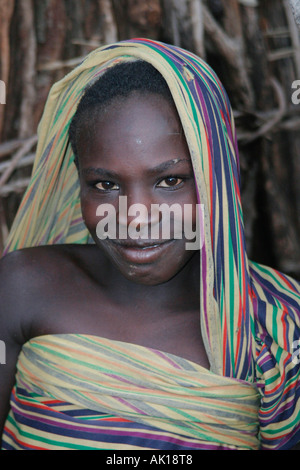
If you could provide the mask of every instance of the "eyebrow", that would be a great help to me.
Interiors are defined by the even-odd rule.
[[[87,176],[91,174],[96,176],[103,177],[115,178],[119,175],[116,172],[112,171],[97,167],[87,167],[89,168],[80,169],[80,173]]]
[[[165,162],[149,170],[149,172],[151,175],[159,173],[170,169],[176,165],[183,162],[188,162],[191,168],[191,161],[188,159],[172,159],[172,160]]]
[[[192,168],[191,160],[187,159],[174,159],[164,162],[155,167],[148,170],[149,175],[155,175],[170,169],[180,163],[184,162],[188,162],[190,167]],[[98,167],[89,167],[80,170],[81,173],[85,175],[89,175],[91,174],[99,177],[112,178],[116,178],[119,176],[116,172]]]

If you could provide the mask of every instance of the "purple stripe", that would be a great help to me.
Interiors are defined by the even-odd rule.
[[[173,361],[170,357],[166,356],[163,352],[156,350],[151,350],[158,356],[162,358],[171,365],[175,368],[180,369],[181,369],[180,365]]]
[[[138,408],[134,406],[125,400],[121,398],[117,397],[114,397],[115,399],[121,403],[126,405],[129,408],[137,412],[138,414],[146,416],[146,413],[141,410]]]
[[[82,217],[79,217],[79,218],[72,220],[71,225],[72,226],[76,225],[78,223],[84,222],[83,221]]]
[[[219,447],[224,448],[228,447],[219,444],[192,442],[184,440],[183,436],[176,437],[159,435],[150,433],[145,430],[140,431],[136,429],[132,430],[130,429],[136,424],[131,421],[119,421],[124,425],[128,425],[128,429],[124,431],[119,429],[114,430],[105,428],[99,428],[103,423],[93,423],[89,426],[81,424],[70,423],[70,419],[61,413],[59,413],[59,418],[64,420],[64,423],[53,422],[51,419],[41,416],[28,416],[28,414],[18,410],[17,412],[14,412],[15,422],[18,429],[23,424],[33,429],[36,429],[31,423],[41,423],[47,426],[47,429],[42,430],[54,436],[60,437],[58,432],[57,434],[57,429],[74,431],[73,437],[76,437],[76,432],[80,432],[80,439],[90,439],[90,434],[106,435],[125,437],[134,437],[147,440],[151,440],[151,445],[156,441],[173,443],[179,446],[194,449],[214,449]],[[115,423],[104,419],[103,422],[107,421],[112,427]],[[19,422],[17,416],[25,418]],[[156,433],[160,429],[153,428]],[[51,427],[55,429],[55,431],[51,431]],[[42,410],[48,414],[46,410]],[[34,409],[35,413],[38,410]],[[137,423],[139,427],[141,425]]]

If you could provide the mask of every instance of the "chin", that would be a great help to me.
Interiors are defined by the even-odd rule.
[[[135,265],[121,266],[115,263],[115,266],[122,275],[128,280],[136,284],[151,286],[159,285],[169,281],[176,274],[163,272],[162,267],[154,265]]]
[[[119,272],[128,280],[139,285],[152,286],[156,286],[161,285],[170,281],[178,275],[190,261],[190,259],[185,259],[177,260],[176,265],[174,262],[174,258],[170,259],[160,259],[158,262],[149,264],[122,264],[114,263]]]

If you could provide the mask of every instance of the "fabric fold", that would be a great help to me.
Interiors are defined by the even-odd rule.
[[[258,419],[259,393],[253,384],[219,376],[194,363],[170,354],[136,345],[86,335],[46,335],[34,339],[25,344],[18,362],[17,382],[14,391],[12,406],[3,438],[3,447],[18,446],[29,449],[32,444],[47,449],[47,444],[55,449],[55,443],[69,430],[68,448],[80,440],[83,447],[107,448],[110,433],[117,439],[118,433],[122,445],[122,431],[127,423],[126,431],[131,440],[131,445],[139,448],[140,439],[135,440],[135,433],[150,432],[151,436],[142,442],[141,448],[159,448],[163,440],[165,448],[218,449],[255,449],[259,448],[258,431]],[[91,443],[90,433],[105,429],[109,418],[110,429],[103,442],[99,432],[97,442]],[[55,423],[47,428],[48,444],[43,441],[45,437],[41,425],[45,421]],[[70,431],[75,425],[74,437]],[[66,445],[62,442],[57,448]]]

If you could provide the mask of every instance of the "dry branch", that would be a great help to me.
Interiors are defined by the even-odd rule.
[[[98,0],[100,9],[103,19],[103,40],[104,44],[108,44],[116,42],[118,38],[117,29],[113,14],[111,2],[108,0]]]
[[[295,20],[299,27],[300,27],[300,0],[289,0]]]
[[[71,59],[59,61],[55,61],[47,63],[40,64],[37,66],[37,70],[40,71],[53,71],[65,68],[72,68],[76,66],[82,62],[83,59],[84,61],[85,56],[81,57],[78,57]],[[75,43],[79,43],[79,41],[75,41]]]
[[[8,166],[0,178],[0,191],[4,184],[6,183],[13,172],[22,158],[29,152],[36,143],[37,141],[37,136],[34,136],[25,141],[25,142],[21,147],[12,157]]]
[[[268,116],[264,124],[260,126],[260,128],[254,132],[250,132],[239,135],[239,140],[243,142],[243,144],[252,142],[257,139],[268,134],[276,126],[280,123],[286,113],[287,109],[287,103],[282,87],[278,81],[273,77],[271,80],[271,84],[275,92],[278,103],[278,109],[273,113],[273,117]]]
[[[240,96],[245,108],[250,109],[253,107],[253,94],[247,71],[245,60],[242,37],[237,37],[233,38],[229,36],[215,19],[206,6],[203,4],[203,19],[205,30],[216,49],[222,58],[227,61],[228,66],[232,69],[232,80],[235,84],[235,88]]]
[[[299,31],[293,17],[293,13],[287,1],[288,0],[285,0],[283,4],[286,14],[289,27],[290,34],[293,50],[295,62],[295,67],[297,75],[298,76],[300,77],[300,40]],[[300,19],[300,1],[298,2],[299,14],[299,21]],[[295,5],[296,7],[296,2]],[[300,22],[299,25],[300,27]]]
[[[24,192],[28,186],[30,182],[30,178],[23,178],[17,180],[13,182],[11,182],[5,185],[0,188],[0,196],[2,197],[6,197],[10,195],[11,193],[15,194],[19,194]]]
[[[205,58],[204,31],[203,8],[203,4],[202,0],[190,0],[190,13],[192,32],[194,47],[195,53],[201,57]]]
[[[10,46],[9,41],[10,27],[11,19],[14,7],[14,0],[0,0],[0,50],[1,54],[0,67],[0,78],[7,85],[9,80],[10,58]],[[3,124],[4,116],[4,107],[0,105],[0,136],[1,136]]]
[[[20,111],[19,134],[21,138],[30,136],[34,132],[32,118],[35,100],[35,82],[36,60],[36,39],[34,29],[34,13],[32,0],[23,0],[20,3],[20,7],[23,21],[22,22],[22,35],[24,38],[22,46],[23,54],[22,87],[22,99]]]

